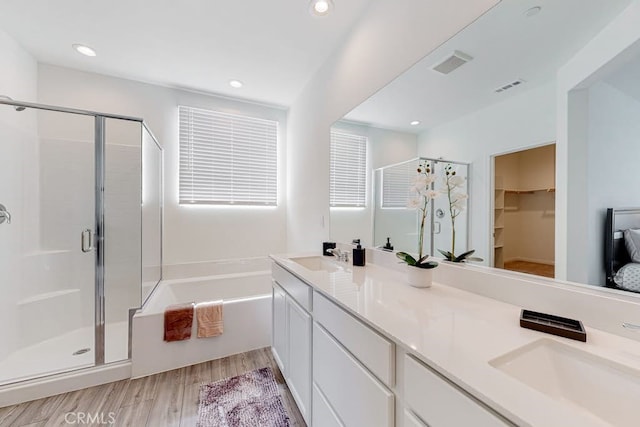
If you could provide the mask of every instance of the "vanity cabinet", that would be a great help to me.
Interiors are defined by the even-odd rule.
[[[286,377],[287,373],[288,338],[286,312],[287,314],[286,297],[286,293],[274,280],[272,288],[272,352],[277,363],[283,375]]]
[[[309,416],[311,412],[311,330],[312,322],[310,314],[308,313],[292,299],[288,299],[287,303],[288,347],[289,351],[287,372],[288,384],[291,392],[298,405],[303,418],[309,423]]]
[[[326,332],[319,324],[314,322],[313,333],[313,348],[314,352],[313,375],[313,383],[326,397],[326,401],[337,415],[345,427],[357,427],[361,426],[376,427],[390,427],[394,425],[394,394],[378,380],[355,358],[339,343]]]
[[[391,342],[317,292],[314,292],[314,319],[325,329],[363,365],[389,388],[394,387],[394,374],[395,370],[394,361],[395,345]]]
[[[332,427],[344,427],[344,426],[333,409],[329,405],[326,399],[315,383],[313,387],[312,397],[313,401],[312,424],[313,426]]]
[[[457,387],[451,384],[421,362],[409,355],[405,355],[404,368],[405,405],[423,421],[429,426],[436,427],[456,427],[463,426],[486,427],[504,427],[510,425],[506,423]],[[422,425],[410,412],[405,412],[405,420],[409,420],[408,426]]]
[[[461,426],[488,427],[502,427],[510,425],[499,416],[456,386],[449,382],[386,336],[380,333],[330,299],[278,265],[273,264],[273,352],[299,409],[308,425],[314,427],[457,427]]]
[[[272,352],[276,360],[300,411],[308,425],[311,421],[311,338],[312,318],[309,312],[311,305],[311,288],[306,284],[277,265],[273,265],[272,306]]]

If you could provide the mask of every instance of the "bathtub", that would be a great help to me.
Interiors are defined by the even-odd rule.
[[[137,378],[269,346],[271,339],[271,277],[270,264],[267,258],[186,264],[165,267],[164,277],[169,277],[159,284],[143,308],[134,315],[132,325],[132,377]],[[180,303],[224,300],[224,332],[221,336],[197,339],[195,318],[191,339],[177,342],[164,342],[163,337],[164,311],[167,306]]]

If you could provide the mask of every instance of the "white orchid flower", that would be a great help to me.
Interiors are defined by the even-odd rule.
[[[413,182],[412,183],[414,187],[419,187],[417,188],[425,187],[428,183],[427,184],[428,179],[426,175],[422,174],[417,174],[414,178]]]
[[[451,199],[454,201],[463,201],[468,199],[468,194],[464,193],[456,192],[451,194]]]
[[[451,176],[448,181],[450,186],[454,187],[458,187],[463,186],[466,180],[467,179],[461,176]]]
[[[428,190],[425,195],[425,198],[426,196],[428,200],[432,200],[436,198],[440,195],[440,192],[435,190]]]
[[[421,207],[422,203],[422,198],[420,197],[413,197],[408,200],[407,207],[411,209],[416,209]]]
[[[465,209],[466,205],[466,200],[462,199],[463,200],[456,200],[456,201],[451,203],[451,207],[459,211],[463,211]]]

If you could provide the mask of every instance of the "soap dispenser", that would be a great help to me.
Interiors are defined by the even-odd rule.
[[[356,248],[353,249],[353,265],[356,266],[365,266],[366,262],[365,255],[366,253],[364,248],[363,248],[359,243]]]

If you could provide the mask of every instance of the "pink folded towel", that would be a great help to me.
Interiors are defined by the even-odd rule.
[[[168,342],[185,340],[190,339],[193,322],[194,303],[186,303],[167,306],[164,313],[164,340]]]
[[[223,300],[218,301],[197,304],[195,309],[197,321],[197,337],[202,338],[220,336],[223,332]]]

